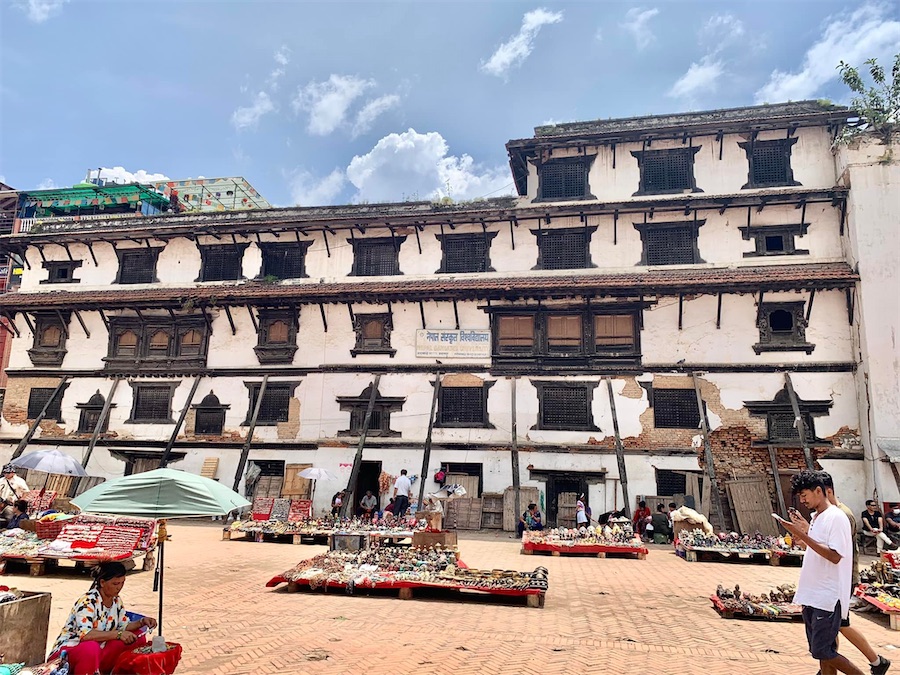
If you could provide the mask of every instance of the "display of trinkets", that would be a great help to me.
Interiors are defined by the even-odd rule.
[[[857,593],[866,598],[874,598],[879,603],[892,610],[900,610],[900,570],[896,569],[885,560],[879,560],[874,562],[869,566],[860,571],[860,579],[861,583]]]
[[[25,531],[16,529],[0,532],[0,558],[7,557],[30,557],[36,555],[39,547],[42,542],[35,533]]]
[[[523,535],[523,542],[528,543],[575,547],[580,546],[597,546],[631,548],[644,546],[635,535],[630,524],[623,523],[619,524],[592,527],[584,526],[577,528],[553,528],[542,531],[526,531]]]
[[[386,534],[405,534],[410,537],[415,529],[424,529],[425,521],[417,521],[410,519],[400,522],[394,521],[389,525],[382,521],[370,521],[357,518],[347,519],[319,518],[293,522],[289,522],[281,520],[250,520],[236,521],[229,527],[232,531],[281,535],[289,535],[302,534],[306,535],[353,534],[381,533]]]
[[[777,551],[786,552],[801,549],[796,549],[782,537],[773,537],[757,533],[753,535],[742,535],[735,532],[715,534],[696,529],[682,532],[679,536],[680,545],[685,548],[704,549],[713,549],[731,552],[762,552]]]
[[[716,590],[715,597],[718,601],[716,606],[719,611],[731,615],[744,615],[750,617],[774,618],[800,615],[802,608],[798,605],[792,604],[797,587],[793,584],[785,584],[758,595],[742,591],[739,585],[735,585],[732,589],[719,584]]]

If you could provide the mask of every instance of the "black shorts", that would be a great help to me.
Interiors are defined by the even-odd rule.
[[[833,659],[838,656],[836,640],[840,629],[842,612],[839,600],[832,611],[825,610],[803,605],[802,612],[810,652],[813,658],[820,661]]]

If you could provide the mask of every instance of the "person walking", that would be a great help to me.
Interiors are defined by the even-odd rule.
[[[843,512],[828,501],[823,473],[804,469],[791,479],[792,492],[811,511],[815,511],[815,517],[807,532],[794,523],[778,519],[794,539],[807,547],[794,600],[801,607],[810,653],[819,663],[821,675],[833,675],[838,672],[850,675],[863,675],[862,671],[837,651],[837,639],[842,620],[848,618],[852,573],[852,544],[850,523]]]
[[[393,495],[395,499],[395,508],[394,513],[399,519],[405,516],[410,504],[411,482],[407,475],[407,470],[402,468],[401,474],[396,480],[394,486]]]

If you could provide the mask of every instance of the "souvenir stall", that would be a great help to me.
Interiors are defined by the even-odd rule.
[[[884,553],[882,558],[860,572],[860,583],[857,587],[854,594],[889,617],[891,630],[900,630],[900,569],[895,564],[895,556],[889,553]]]
[[[708,533],[702,530],[697,529],[681,532],[675,546],[677,555],[689,562],[721,562],[779,564],[786,559],[796,559],[803,555],[800,548],[794,547],[791,541],[782,537],[773,537],[757,533],[753,535],[741,535],[737,533]],[[773,557],[779,558],[773,562]]]
[[[724,619],[750,619],[789,620],[802,621],[802,606],[793,603],[794,594],[797,588],[792,584],[785,584],[758,595],[744,591],[736,584],[733,589],[718,586],[715,593],[710,598],[714,608]]]
[[[288,592],[295,592],[302,589],[319,590],[339,589],[342,593],[351,594],[382,592],[397,593],[400,599],[410,599],[419,594],[460,600],[468,593],[510,601],[524,601],[529,607],[543,607],[545,594],[548,588],[548,574],[545,568],[540,567],[531,572],[469,569],[460,559],[457,549],[438,546],[426,548],[413,547],[403,548],[387,546],[355,551],[332,551],[301,562],[293,568],[273,578],[267,583],[267,587],[274,588],[285,582]]]
[[[641,560],[646,558],[648,550],[633,532],[630,524],[617,524],[604,526],[573,528],[555,528],[539,531],[524,531],[523,536],[521,553],[528,555],[535,553],[549,553],[554,556],[580,554],[592,555],[601,558],[612,556],[632,557]]]

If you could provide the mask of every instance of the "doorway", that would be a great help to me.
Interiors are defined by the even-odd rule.
[[[353,489],[353,513],[357,513],[360,511],[359,502],[365,494],[367,490],[371,490],[378,500],[377,510],[382,508],[382,499],[379,493],[379,480],[382,470],[382,461],[372,461],[362,460],[356,484]]]
[[[578,495],[585,494],[585,506],[588,507],[587,486],[587,481],[585,477],[574,474],[557,474],[551,473],[547,479],[547,518],[549,525],[557,527],[575,527],[576,522],[575,513],[575,508]]]

